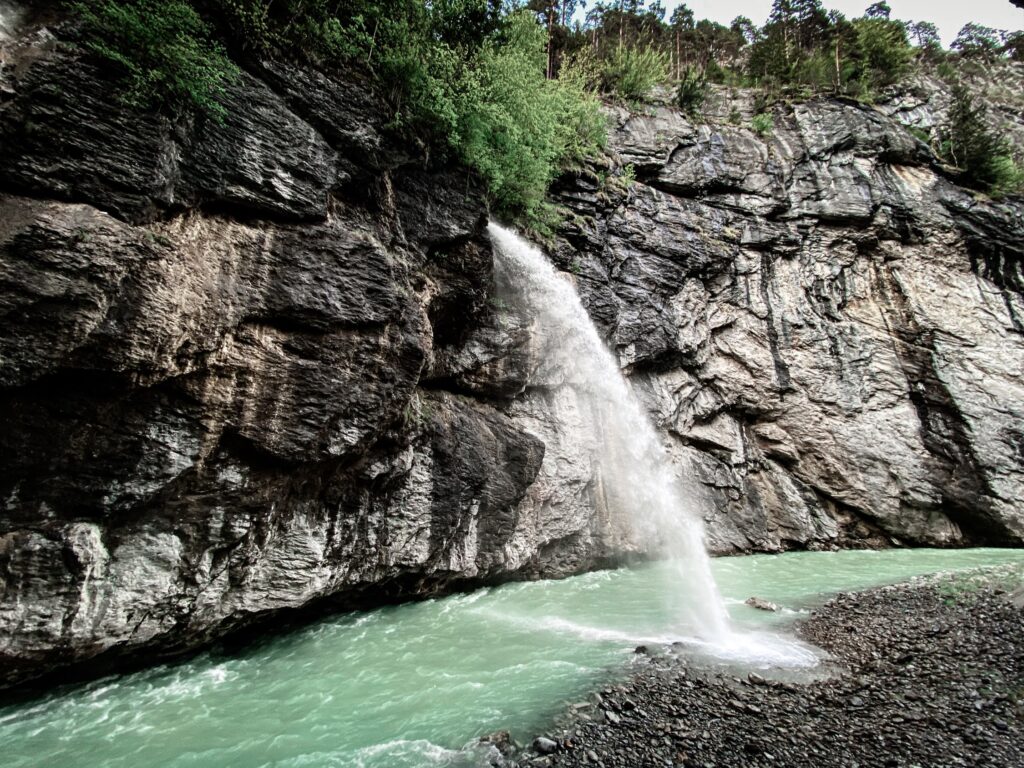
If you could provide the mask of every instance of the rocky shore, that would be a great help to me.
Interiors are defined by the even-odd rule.
[[[570,766],[684,766],[688,768],[723,766],[1024,766],[1024,595],[1020,588],[1023,575],[1019,568],[978,571],[965,575],[939,577],[835,597],[798,628],[800,636],[832,654],[840,671],[827,679],[801,683],[703,670],[667,655],[640,662],[629,681],[595,694],[589,707],[574,707],[559,729],[534,741],[532,753],[520,758],[523,765]]]

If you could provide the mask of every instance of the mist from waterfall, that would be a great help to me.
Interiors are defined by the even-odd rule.
[[[726,642],[731,633],[726,611],[714,581],[704,543],[703,526],[673,470],[655,428],[601,338],[568,277],[556,270],[540,250],[508,229],[491,222],[489,230],[500,275],[507,282],[517,304],[532,318],[545,380],[573,388],[585,411],[591,412],[599,439],[594,460],[603,501],[613,513],[628,519],[641,550],[672,560],[673,580],[668,592],[679,612],[680,630],[715,645]]]

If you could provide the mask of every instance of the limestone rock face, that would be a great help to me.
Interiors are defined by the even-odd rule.
[[[576,214],[562,231],[557,250],[558,263],[576,273],[579,291],[665,435],[666,448],[704,488],[709,544],[721,552],[841,545],[1019,543],[1024,539],[1024,463],[1020,447],[1024,410],[1023,262],[1024,208],[1018,201],[992,202],[945,179],[929,150],[898,122],[899,109],[827,100],[775,110],[773,132],[767,138],[720,118],[693,125],[667,106],[638,115],[615,110],[612,143],[618,162],[633,165],[637,180],[626,190],[609,184],[596,195],[588,178],[565,180],[559,199]]]
[[[123,661],[176,653],[281,614],[326,604],[343,607],[428,595],[466,584],[578,572],[617,552],[613,533],[582,503],[551,512],[536,479],[551,473],[541,432],[507,412],[510,399],[526,387],[528,329],[510,315],[505,331],[490,320],[493,265],[482,186],[465,168],[426,165],[386,131],[387,109],[357,78],[333,80],[313,70],[264,63],[231,86],[224,122],[138,113],[119,103],[113,81],[41,28],[2,44],[0,77],[0,380],[0,684],[18,683],[85,660],[90,675]],[[532,411],[541,426],[548,419],[541,404]]]

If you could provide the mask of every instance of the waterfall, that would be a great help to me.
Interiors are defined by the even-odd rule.
[[[600,437],[594,460],[608,508],[628,519],[642,549],[671,559],[674,584],[670,591],[680,612],[681,628],[713,644],[725,642],[730,633],[726,611],[714,581],[704,543],[703,528],[667,458],[656,431],[583,306],[573,284],[556,270],[540,250],[504,227],[491,223],[488,230],[496,251],[498,269],[522,309],[531,315],[540,346],[544,378],[573,388],[586,410],[593,414]]]

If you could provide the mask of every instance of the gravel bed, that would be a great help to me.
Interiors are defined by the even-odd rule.
[[[688,768],[738,766],[863,766],[975,766],[1024,767],[1024,605],[1020,591],[1021,570],[1004,568],[928,579],[835,597],[798,627],[799,635],[832,654],[838,671],[824,679],[802,682],[700,669],[684,659],[658,654],[637,664],[628,682],[596,692],[587,703],[575,704],[551,732],[537,738],[528,750],[509,757],[506,765],[626,768],[681,766]]]

